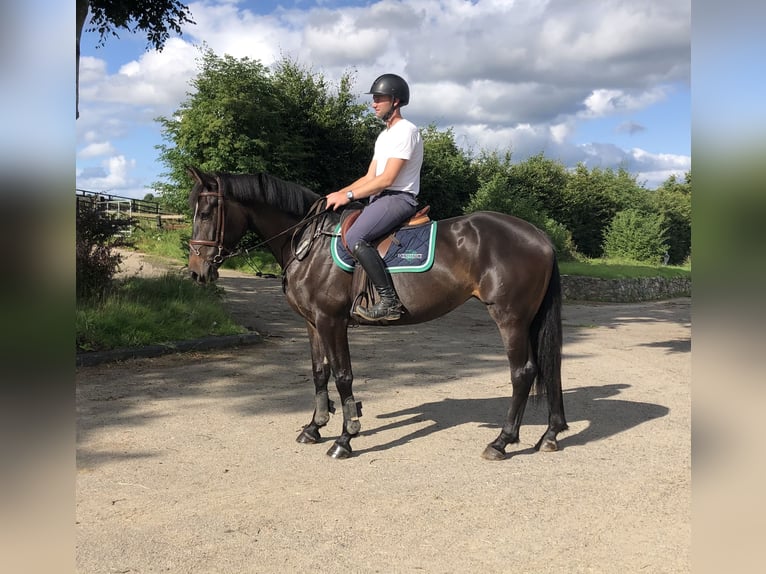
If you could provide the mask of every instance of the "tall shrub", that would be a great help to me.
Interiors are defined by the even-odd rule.
[[[121,256],[113,251],[114,247],[129,244],[127,240],[121,236],[121,232],[130,228],[133,222],[128,218],[117,217],[102,210],[94,203],[84,202],[78,205],[76,216],[76,295],[77,299],[102,297],[108,290],[121,262]]]
[[[471,197],[465,209],[465,213],[480,211],[495,211],[516,216],[536,226],[545,232],[553,243],[561,260],[574,259],[578,253],[570,231],[565,226],[548,215],[542,199],[545,194],[546,180],[540,177],[540,165],[544,163],[542,158],[537,156],[517,165],[510,164],[510,154],[500,155],[496,153],[485,153],[475,162],[474,167],[480,187]]]
[[[662,217],[657,214],[639,211],[631,208],[617,213],[606,230],[603,246],[603,252],[606,257],[627,259],[655,264],[660,263],[668,249]]]
[[[654,210],[663,217],[667,231],[669,264],[681,264],[690,256],[691,248],[691,172],[687,172],[682,181],[674,175],[670,176],[654,193]]]

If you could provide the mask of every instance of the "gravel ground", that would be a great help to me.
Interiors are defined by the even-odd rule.
[[[76,372],[78,429],[76,535],[77,573],[415,572],[440,573],[487,572],[568,573],[690,572],[691,500],[690,424],[691,300],[684,299],[638,304],[567,304],[564,308],[564,391],[569,430],[560,435],[560,452],[536,453],[532,447],[545,428],[546,409],[529,405],[519,444],[510,446],[507,460],[488,463],[479,454],[496,435],[511,393],[507,364],[497,330],[480,303],[472,301],[445,317],[427,324],[386,329],[356,328],[351,333],[356,398],[364,403],[361,435],[353,441],[355,457],[341,462],[324,455],[342,422],[337,414],[323,431],[328,440],[320,445],[297,445],[295,438],[313,411],[308,342],[302,322],[285,304],[278,279],[258,279],[227,271],[220,281],[235,319],[264,335],[264,343],[240,348],[181,354],[80,368]],[[136,255],[123,265],[125,273],[162,273],[166,267]]]

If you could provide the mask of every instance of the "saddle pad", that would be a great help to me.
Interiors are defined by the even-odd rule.
[[[395,232],[393,241],[383,259],[390,273],[413,272],[424,272],[431,268],[434,258],[437,222],[433,221],[428,224],[401,228]],[[353,272],[356,262],[340,240],[340,224],[336,229],[336,234],[332,239],[330,248],[333,260],[342,270]]]

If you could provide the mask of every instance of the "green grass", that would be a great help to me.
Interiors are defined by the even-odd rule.
[[[654,265],[640,262],[619,260],[597,259],[587,259],[589,260],[560,262],[559,267],[562,275],[585,276],[607,279],[629,279],[647,277],[662,277],[666,278],[691,276],[691,265],[675,266]]]
[[[78,301],[76,312],[76,343],[78,351],[93,351],[132,347],[154,344],[164,344],[212,335],[227,335],[243,333],[247,330],[234,323],[223,305],[221,289],[214,286],[200,286],[185,278],[172,274],[157,278],[143,278],[137,277],[116,281],[112,292],[101,301]]]
[[[161,257],[170,258],[185,263],[188,259],[188,244],[191,234],[191,227],[188,225],[182,228],[173,230],[140,229],[132,235],[133,247],[140,252]],[[222,266],[223,269],[229,269],[252,274],[258,273],[280,275],[281,269],[271,254],[265,251],[258,250],[245,255],[239,256],[226,260]],[[245,241],[250,246],[256,241],[253,237]]]
[[[182,228],[170,230],[162,230],[147,228],[141,228],[136,230],[131,237],[131,241],[135,249],[143,253],[149,254],[181,261],[185,261],[188,257],[188,244],[191,234],[191,229],[188,225]]]

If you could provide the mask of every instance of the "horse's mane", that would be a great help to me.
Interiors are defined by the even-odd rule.
[[[216,172],[207,175],[221,183],[222,193],[241,203],[247,204],[255,202],[270,205],[277,209],[294,215],[301,216],[305,215],[313,204],[320,198],[318,194],[299,184],[285,181],[266,173],[248,174],[235,174],[220,172]],[[195,204],[202,186],[197,185],[192,191],[190,198],[191,205]]]

